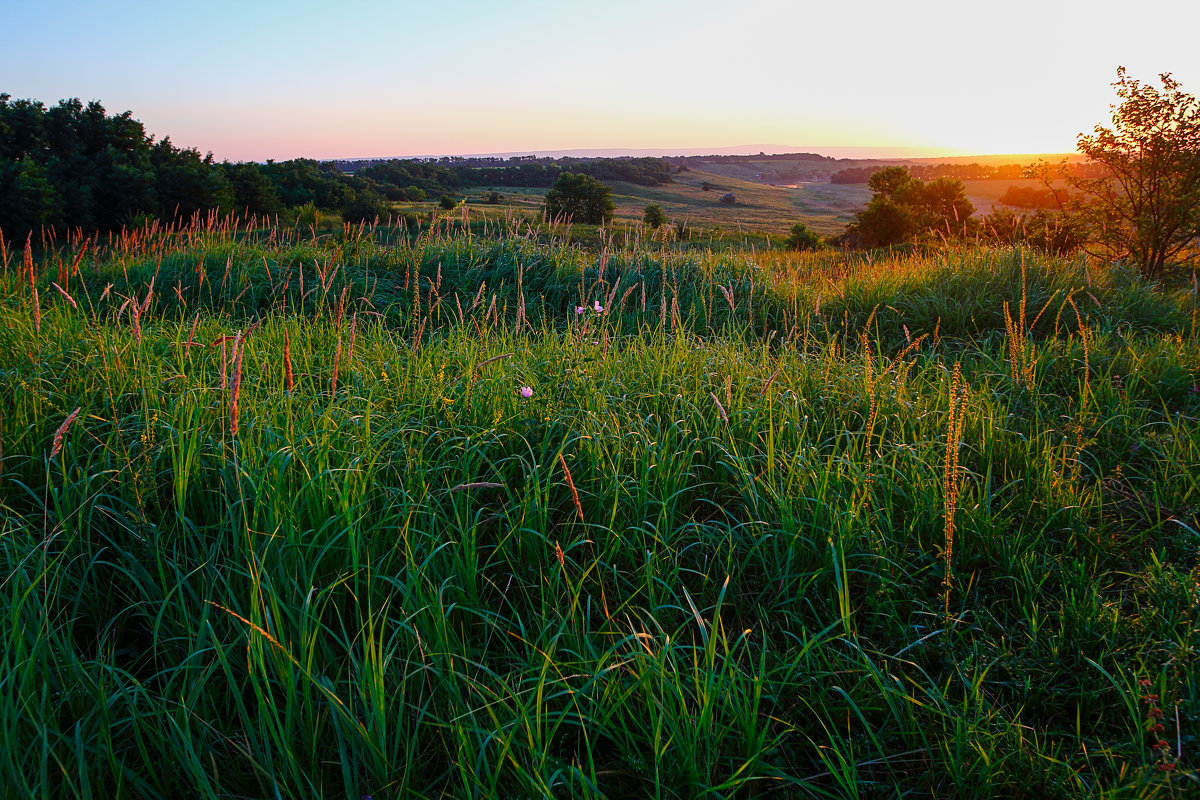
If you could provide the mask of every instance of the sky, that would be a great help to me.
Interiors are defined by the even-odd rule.
[[[1194,45],[1200,7],[1196,0],[976,2],[972,0],[741,1],[687,0],[423,0],[419,2],[208,0],[202,3],[131,0],[2,0],[6,45],[0,49],[0,92],[53,104],[66,97],[100,101],[109,113],[131,112],[155,136],[232,161],[306,157],[319,159],[606,149],[710,152],[739,145],[779,152],[798,150],[835,155],[950,155],[1071,152],[1078,134],[1108,121],[1118,65],[1146,84],[1168,71],[1192,94],[1200,94],[1200,49]]]

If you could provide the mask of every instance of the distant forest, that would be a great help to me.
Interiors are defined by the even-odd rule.
[[[52,231],[110,231],[141,224],[150,219],[183,220],[217,211],[248,218],[297,213],[305,208],[337,212],[346,222],[388,217],[388,202],[452,195],[469,187],[550,187],[563,171],[583,173],[600,180],[656,185],[668,182],[679,167],[659,158],[534,159],[482,159],[396,160],[369,162],[319,162],[309,159],[242,163],[219,162],[193,148],[178,148],[167,137],[157,142],[129,112],[110,116],[100,103],[65,100],[50,108],[35,100],[13,100],[9,94],[0,94],[0,232],[9,242]]]

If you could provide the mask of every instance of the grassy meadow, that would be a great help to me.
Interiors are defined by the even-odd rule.
[[[865,184],[802,183],[795,187],[770,185],[760,182],[694,168],[671,176],[673,182],[652,187],[613,181],[613,199],[616,206],[615,220],[618,224],[635,225],[642,220],[645,207],[650,204],[658,204],[672,223],[683,223],[704,236],[734,236],[761,232],[784,236],[797,221],[823,236],[839,234],[866,205],[873,193]],[[472,213],[481,218],[497,220],[513,214],[539,216],[545,189],[503,187],[498,189],[503,197],[502,204],[490,206],[482,203],[486,190],[471,189],[464,193]],[[967,196],[981,218],[1000,205],[997,201],[1010,186],[1042,188],[1042,183],[1033,179],[963,181]],[[417,211],[426,219],[437,204],[426,203],[398,204],[400,210]],[[732,206],[720,204],[719,198],[727,192],[733,192],[738,202]]]
[[[1183,798],[1200,789],[1200,350],[1195,283],[1158,286],[1125,269],[1015,250],[955,249],[919,256],[705,250],[636,236],[585,249],[567,229],[532,229],[513,215],[467,228],[457,216],[423,228],[245,229],[216,222],[0,253],[0,601],[6,623],[0,657],[0,779],[4,797],[563,798],[930,797]]]

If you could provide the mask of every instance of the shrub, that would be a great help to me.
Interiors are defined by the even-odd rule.
[[[610,187],[588,175],[565,172],[560,175],[545,196],[544,207],[545,214],[552,219],[563,219],[586,224],[602,224],[611,220],[615,210]]]
[[[297,226],[301,228],[315,227],[319,224],[320,218],[320,212],[311,200],[301,205],[293,208],[291,213],[296,216]]]
[[[797,223],[792,226],[790,234],[785,243],[790,250],[805,251],[816,250],[820,248],[821,244],[819,235],[813,231],[807,229],[803,223]]]
[[[655,203],[645,206],[643,218],[644,223],[654,229],[661,227],[666,221],[666,217],[661,207]]]
[[[722,204],[731,206],[737,203],[737,198],[733,192],[727,192],[719,197],[719,202]]]
[[[357,223],[362,222],[372,223],[378,220],[386,220],[389,213],[389,209],[382,196],[373,190],[364,189],[357,192],[354,198],[342,208],[342,217],[345,222]]]

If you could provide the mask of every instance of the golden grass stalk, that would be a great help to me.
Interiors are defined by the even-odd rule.
[[[24,250],[22,262],[22,272],[27,275],[29,285],[31,290],[35,288],[34,265],[31,242],[32,232],[27,237]]]
[[[714,392],[710,392],[710,396],[714,403],[722,420],[726,425],[729,421],[728,416],[724,407]]]
[[[76,302],[66,290],[55,281],[52,285],[67,301],[73,309],[78,310],[78,306]]]
[[[230,422],[230,436],[236,438],[238,430],[239,414],[239,404],[243,359],[245,344],[243,336],[240,332],[233,345],[233,373],[231,383],[229,412]]]
[[[563,472],[571,494],[574,505],[581,521],[586,521],[579,496],[576,487],[569,469],[561,452],[558,455],[558,460]]]
[[[78,407],[68,415],[56,430],[53,436],[52,442],[52,446],[49,457],[52,461],[58,454],[62,448],[65,435],[81,410],[81,407]]]
[[[1083,387],[1081,401],[1081,412],[1086,408],[1090,395],[1090,331],[1084,322],[1077,306],[1072,296],[1068,296],[1068,300],[1075,314],[1084,352]]]
[[[84,242],[73,258],[70,268],[63,273],[63,281],[64,286],[69,287],[69,282],[70,278],[78,274],[80,264],[91,244],[91,239],[87,238]]]
[[[959,453],[963,431],[968,390],[962,378],[961,364],[956,361],[950,386],[943,482],[944,508],[944,530],[941,556],[944,568],[943,587],[944,612],[949,620],[950,591],[952,582],[952,557],[957,507],[962,485],[962,474],[959,462]]]
[[[285,369],[285,383],[288,393],[292,392],[294,384],[292,363],[290,349],[290,334],[285,329],[284,363]]]
[[[732,288],[732,282],[729,288],[717,283],[717,288],[721,292],[730,308],[732,314],[736,312],[734,294]]]
[[[335,353],[335,358],[331,383],[331,397],[336,395],[342,347],[342,340],[339,332]]]
[[[766,395],[767,392],[782,370],[783,366],[782,359],[781,362],[772,373],[760,391],[760,398]]]

